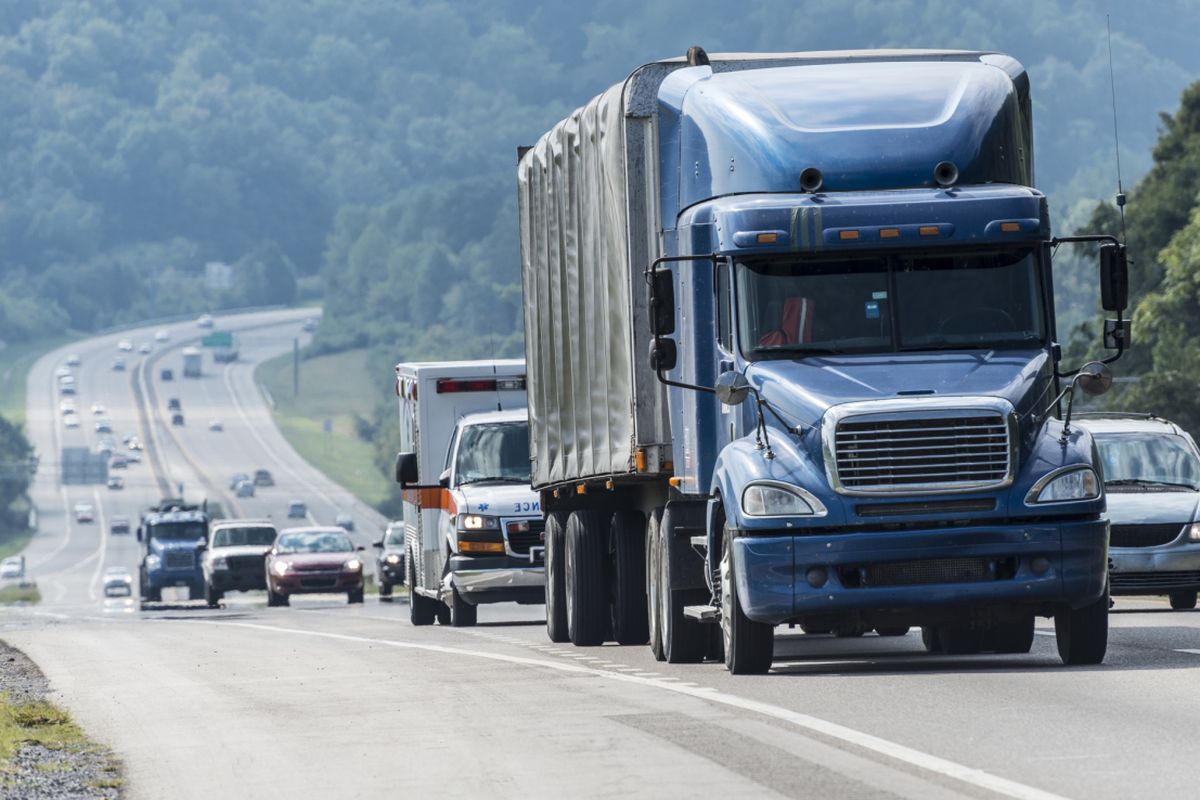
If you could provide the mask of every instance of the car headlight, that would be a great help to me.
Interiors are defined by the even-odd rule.
[[[390,565],[398,565],[401,560],[400,555],[393,553],[385,557],[385,562]]]
[[[226,557],[215,557],[211,563],[212,569],[217,570],[226,570],[228,567]]]
[[[490,530],[500,530],[499,517],[473,514],[464,514],[458,516],[458,522],[457,526],[459,530],[471,531]]]
[[[153,571],[158,569],[161,565],[161,557],[155,554],[148,554],[145,560],[145,565],[148,570]]]
[[[345,562],[343,566],[344,570],[350,572],[356,572],[361,570],[362,566],[362,562],[359,559],[355,558]]]
[[[742,495],[742,510],[745,515],[759,517],[796,516],[824,516],[827,512],[825,506],[812,494],[798,487],[779,484],[756,483],[747,486]]]
[[[1037,482],[1028,494],[1025,501],[1027,505],[1084,501],[1098,498],[1100,494],[1100,482],[1096,473],[1090,466],[1076,466],[1062,469],[1049,473]]]
[[[290,563],[283,561],[273,561],[271,569],[278,576],[285,576],[291,569]]]
[[[1200,543],[1200,523],[1193,523],[1188,530],[1187,541],[1193,543]]]

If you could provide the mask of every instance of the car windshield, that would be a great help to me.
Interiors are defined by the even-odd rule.
[[[1095,436],[1100,452],[1106,487],[1109,491],[1168,490],[1196,490],[1200,485],[1200,458],[1188,440],[1177,434],[1139,433],[1103,433]]]
[[[737,299],[740,347],[749,359],[852,353],[1019,347],[1035,346],[1045,339],[1036,255],[1031,249],[1017,252],[927,253],[825,260],[779,258],[738,264]]]
[[[216,531],[213,536],[213,548],[249,545],[261,545],[270,546],[276,538],[276,532],[273,528],[263,527],[238,527],[234,528],[223,528]]]
[[[351,552],[354,548],[352,542],[344,533],[325,532],[315,533],[297,533],[280,536],[275,548],[278,554]]]
[[[457,485],[487,481],[498,481],[528,484],[530,480],[530,456],[528,436],[528,424],[524,422],[473,424],[462,429],[459,439],[455,472]]]
[[[385,543],[387,545],[403,545],[405,541],[405,537],[403,529],[398,528],[390,530],[386,536]]]
[[[207,537],[207,526],[204,522],[191,522],[181,522],[159,523],[148,526],[149,537],[160,540],[193,540]]]

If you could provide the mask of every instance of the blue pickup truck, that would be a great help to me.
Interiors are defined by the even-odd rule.
[[[919,626],[927,649],[940,653],[1028,652],[1037,615],[1055,619],[1059,654],[1068,665],[1100,662],[1107,645],[1107,524],[1093,438],[1069,421],[1076,389],[1098,394],[1112,381],[1104,363],[1064,366],[1055,325],[1051,255],[1060,243],[1098,245],[1102,304],[1118,314],[1106,327],[1106,343],[1120,355],[1128,338],[1125,249],[1107,236],[1052,237],[1046,198],[1034,187],[1030,82],[1021,64],[1003,54],[959,51],[870,51],[712,56],[695,47],[685,57],[647,63],[517,153],[533,488],[540,492],[545,524],[547,628],[554,641],[649,643],[658,658],[673,662],[722,657],[732,673],[763,673],[772,666],[775,626],[794,623],[809,631],[899,635]]]
[[[178,499],[165,499],[157,505],[146,510],[137,529],[137,539],[144,549],[139,571],[141,602],[161,602],[164,587],[187,587],[191,601],[205,598],[205,582],[200,555],[207,542],[209,530],[209,518],[203,506],[184,502]]]

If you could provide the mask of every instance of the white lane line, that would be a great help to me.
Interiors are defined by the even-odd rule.
[[[1036,635],[1052,637],[1056,636],[1055,632],[1051,631],[1035,630]]]
[[[551,661],[525,656],[513,656],[469,649],[328,632],[304,630],[255,623],[202,619],[185,621],[161,620],[162,624],[206,624],[374,645],[488,660],[590,676],[648,687],[696,698],[772,718],[815,733],[903,762],[920,769],[1018,800],[1066,800],[1061,796],[946,759],[832,722],[764,702],[729,694],[715,689],[697,688],[559,661]]]
[[[100,535],[99,556],[96,568],[90,581],[88,591],[90,600],[94,602],[98,600],[97,587],[100,581],[101,574],[105,566],[107,545],[108,540],[106,519],[98,488],[94,488],[93,492],[96,505],[96,518],[99,524]]]
[[[1176,649],[1175,652],[1197,655],[1200,655],[1200,649]]]

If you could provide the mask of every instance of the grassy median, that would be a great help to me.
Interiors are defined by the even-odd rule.
[[[26,379],[29,371],[35,361],[47,352],[77,339],[78,336],[63,336],[9,345],[0,345],[0,415],[13,422],[20,424],[24,422],[26,405]]]
[[[72,746],[77,747],[86,745],[86,738],[67,712],[44,700],[33,700],[14,703],[5,694],[0,696],[0,764],[7,763],[24,743],[35,743],[57,750]]]
[[[10,605],[18,603],[22,603],[35,604],[40,602],[41,598],[39,590],[34,586],[23,586],[12,585],[0,588],[0,605]]]
[[[263,363],[256,369],[256,381],[268,390],[275,402],[274,414],[278,426],[293,448],[307,461],[366,503],[377,507],[387,496],[390,488],[385,477],[375,465],[373,448],[358,435],[359,420],[369,419],[380,394],[391,390],[386,376],[382,379],[367,372],[367,350],[356,350],[301,360],[299,374],[299,395],[293,393],[292,357],[290,353]],[[326,420],[330,429],[325,431]]]

